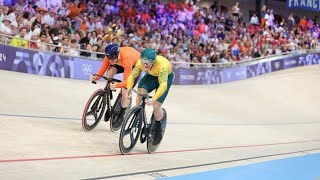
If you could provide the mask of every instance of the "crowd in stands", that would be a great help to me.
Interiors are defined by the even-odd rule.
[[[241,4],[237,3],[232,7],[219,11],[215,3],[209,8],[201,8],[198,0],[186,0],[182,3],[169,2],[162,0],[55,0],[49,1],[39,0],[19,0],[15,5],[8,5],[4,3],[0,5],[0,34],[14,36],[9,43],[7,38],[3,36],[0,39],[2,43],[6,42],[14,46],[30,48],[46,51],[58,52],[74,56],[83,56],[93,58],[103,58],[104,47],[109,43],[117,43],[123,46],[132,46],[141,51],[146,47],[153,48],[172,61],[202,63],[219,63],[248,60],[259,57],[264,57],[274,54],[279,54],[294,51],[304,51],[308,49],[320,49],[319,38],[320,28],[319,23],[305,17],[297,20],[292,13],[288,18],[275,19],[273,10],[263,6],[261,15],[255,13],[248,22],[242,17]],[[79,49],[87,50],[81,53]]]

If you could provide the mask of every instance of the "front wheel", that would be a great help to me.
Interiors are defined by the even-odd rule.
[[[88,100],[86,105],[83,111],[82,120],[82,127],[84,131],[90,131],[96,127],[100,121],[102,117],[106,106],[106,101],[105,92],[103,89],[99,89],[95,91]]]
[[[124,121],[120,132],[119,143],[119,147],[122,154],[128,154],[134,147],[138,140],[140,136],[143,118],[142,120],[142,113],[140,108],[138,107],[133,107],[129,112]]]

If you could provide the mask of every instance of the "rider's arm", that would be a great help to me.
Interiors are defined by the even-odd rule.
[[[167,68],[163,67],[161,70],[160,74],[158,78],[159,82],[159,86],[156,92],[152,98],[155,100],[153,101],[155,101],[163,95],[167,89],[167,83],[169,74]]]
[[[138,62],[135,66],[133,70],[132,69],[131,73],[127,79],[127,89],[129,89],[133,88],[135,79],[138,77],[139,77],[140,74],[142,70],[141,71],[141,66],[142,66],[140,62],[138,60]]]
[[[104,75],[104,74],[108,68],[109,66],[109,60],[106,58],[105,57],[102,65],[96,74],[101,76]],[[102,78],[98,76],[97,79],[98,79]]]

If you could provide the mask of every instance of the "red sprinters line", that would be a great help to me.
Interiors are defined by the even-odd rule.
[[[211,150],[230,149],[242,148],[255,147],[272,146],[279,145],[294,144],[312,142],[320,141],[320,139],[315,139],[317,140],[294,141],[290,142],[274,143],[265,144],[247,145],[231,146],[219,147],[207,148],[191,149],[175,150],[167,151],[163,151],[152,153],[155,154],[159,154],[178,153],[188,152],[205,151]],[[92,158],[107,157],[124,156],[121,154],[105,154],[103,155],[95,155],[75,156],[57,157],[39,158],[19,159],[0,160],[0,163],[21,162],[29,162],[40,161],[59,160],[79,159]],[[150,154],[146,152],[138,152],[129,154],[130,155],[141,155]]]

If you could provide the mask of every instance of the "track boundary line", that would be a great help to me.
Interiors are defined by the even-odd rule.
[[[272,154],[258,156],[254,156],[245,158],[234,159],[222,161],[207,163],[199,164],[184,166],[175,167],[171,168],[159,169],[155,170],[143,171],[131,173],[122,174],[107,176],[102,177],[98,177],[83,179],[81,180],[96,180],[103,179],[116,178],[130,176],[139,175],[141,174],[156,173],[167,171],[170,171],[183,169],[187,169],[199,167],[214,165],[229,163],[242,161],[246,161],[250,160],[263,158],[270,157],[285,155],[300,153],[305,153],[306,155],[310,155],[307,152],[320,150],[320,148],[316,148],[312,149],[308,149],[297,151],[288,152]],[[256,162],[254,163],[258,163],[260,162]],[[277,160],[279,159],[274,159]],[[224,168],[219,168],[222,169]]]
[[[216,147],[208,148],[188,149],[176,150],[161,151],[153,153],[154,154],[162,154],[181,153],[191,152],[206,151],[216,150],[227,149],[234,149],[245,148],[258,147],[275,146],[293,144],[307,143],[316,142],[320,141],[320,139],[316,139],[314,140],[295,141],[287,142],[274,143],[260,144],[247,145],[229,146]],[[150,154],[147,152],[135,152],[127,155],[123,155],[119,153],[115,154],[109,154],[93,155],[73,156],[57,157],[37,158],[14,159],[0,159],[0,163],[5,163],[26,162],[44,161],[57,160],[64,160],[79,159],[100,158],[123,156],[130,156],[145,155]]]

